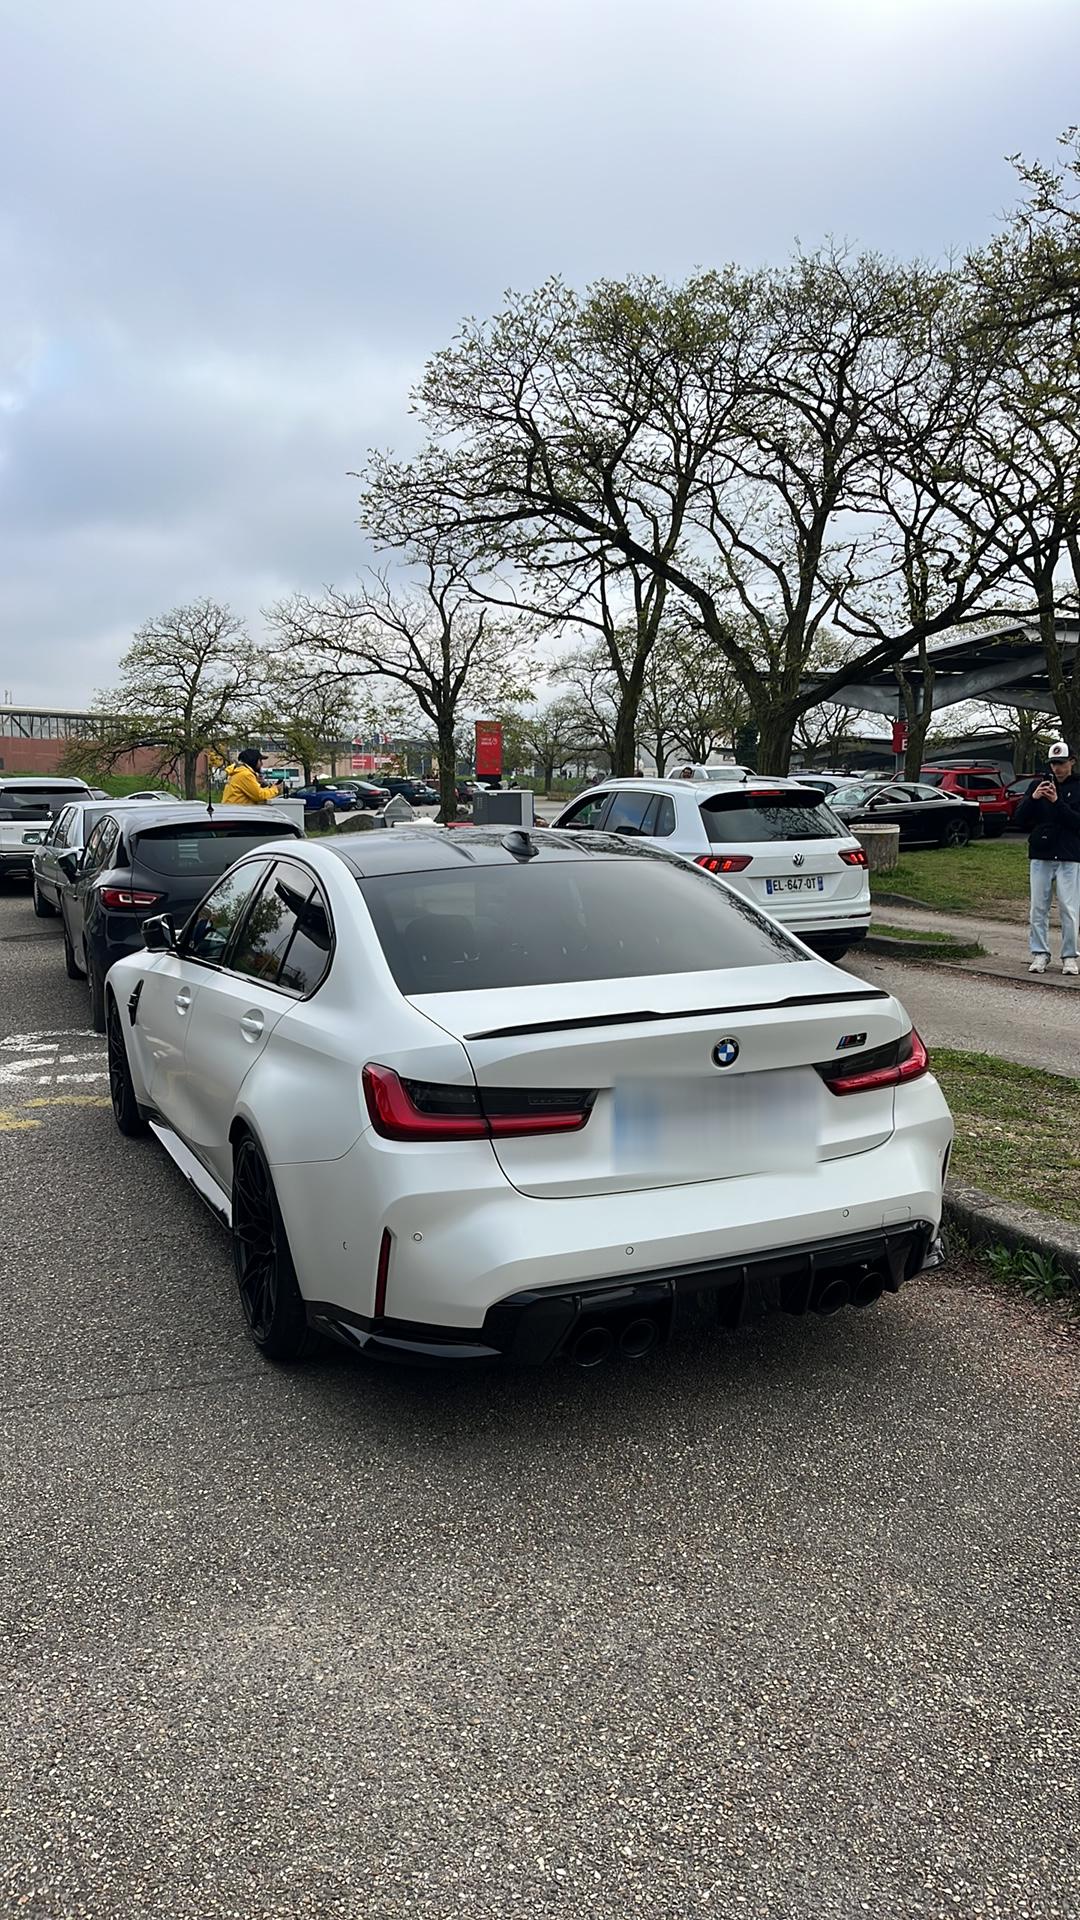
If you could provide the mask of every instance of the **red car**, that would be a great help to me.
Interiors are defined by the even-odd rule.
[[[952,767],[930,766],[921,768],[920,778],[923,783],[937,786],[943,791],[977,803],[981,812],[984,837],[997,837],[1005,832],[1019,804],[1020,797],[1006,786],[997,767],[991,764],[968,763]]]

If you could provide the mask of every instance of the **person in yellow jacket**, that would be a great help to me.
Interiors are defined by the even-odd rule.
[[[278,797],[278,790],[274,785],[263,786],[260,777],[262,757],[257,749],[249,748],[240,752],[235,763],[230,764],[226,769],[226,781],[221,804],[264,804]]]

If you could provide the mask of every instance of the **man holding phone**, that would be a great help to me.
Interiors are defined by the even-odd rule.
[[[1062,972],[1068,976],[1080,973],[1078,958],[1078,923],[1080,919],[1080,781],[1075,770],[1075,755],[1069,742],[1055,739],[1049,750],[1049,769],[1033,781],[1014,817],[1013,826],[1029,830],[1030,886],[1030,973],[1045,973],[1050,961],[1050,915],[1052,894],[1056,890],[1062,933]]]

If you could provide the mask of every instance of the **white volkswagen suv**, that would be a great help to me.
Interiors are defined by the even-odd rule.
[[[553,823],[559,830],[613,832],[630,838],[646,838],[716,874],[824,956],[835,960],[868,934],[870,899],[866,854],[848,827],[831,811],[826,794],[791,780],[747,777],[738,782],[677,779],[614,779],[598,784],[567,807]]]

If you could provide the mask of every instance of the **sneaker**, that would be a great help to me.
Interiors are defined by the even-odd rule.
[[[1028,971],[1033,974],[1042,974],[1047,970],[1049,962],[1049,957],[1041,954],[1037,954],[1031,960]]]
[[[1062,963],[1062,970],[1063,974],[1076,976],[1080,971],[1080,965],[1076,958],[1065,958]]]

